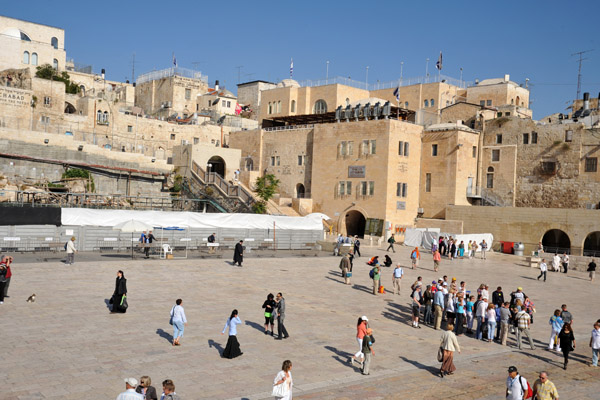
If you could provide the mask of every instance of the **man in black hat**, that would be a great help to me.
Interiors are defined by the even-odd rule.
[[[506,383],[507,388],[506,393],[506,400],[523,400],[528,392],[528,384],[525,378],[519,375],[517,368],[514,366],[510,366],[508,369],[508,375]]]
[[[236,263],[241,267],[242,267],[243,257],[244,248],[243,247],[243,240],[240,240],[236,245],[234,251],[234,259],[233,257],[234,266]]]

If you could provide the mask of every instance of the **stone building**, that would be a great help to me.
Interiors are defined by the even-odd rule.
[[[65,34],[63,29],[12,18],[0,16],[0,67],[0,71],[11,68],[19,69],[28,68],[33,76],[38,65],[47,64],[52,65],[55,69],[60,71],[65,70],[66,54],[64,47]]]
[[[248,106],[251,111],[250,114],[252,119],[257,120],[261,114],[261,95],[262,91],[276,88],[276,84],[270,82],[259,80],[238,84],[237,88],[238,88],[237,92],[238,100],[241,105]]]

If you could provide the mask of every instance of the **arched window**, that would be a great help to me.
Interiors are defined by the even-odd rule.
[[[58,49],[58,39],[56,37],[52,37],[51,39],[51,43],[52,47],[55,47],[53,48]]]
[[[325,101],[325,100],[320,99],[316,101],[314,107],[314,114],[322,114],[327,112],[327,105]]]
[[[97,122],[101,122],[102,120],[102,114],[101,110],[98,110],[97,113]]]
[[[425,100],[424,101],[424,107],[429,107],[429,103],[427,99]]]
[[[272,104],[270,101],[268,104],[268,114],[272,114]]]
[[[487,171],[486,182],[486,188],[491,189],[494,187],[494,168],[492,167],[488,167]]]
[[[85,96],[85,90],[86,90],[84,85],[80,85],[80,90],[83,96]]]
[[[434,107],[435,103],[434,99],[431,99],[430,102],[430,106],[433,107]]]
[[[38,54],[34,52],[31,56],[31,64],[37,66],[38,64]]]
[[[53,68],[56,70],[58,70],[58,61],[59,60],[55,59],[53,61]]]
[[[29,64],[30,62],[30,53],[27,51],[26,50],[23,54],[23,63],[25,64]]]
[[[281,101],[278,101],[277,104],[277,113],[281,113]]]
[[[291,111],[292,113],[296,112],[296,102],[297,101],[293,100],[291,102]]]

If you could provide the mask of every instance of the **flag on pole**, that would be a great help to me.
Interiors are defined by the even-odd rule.
[[[242,111],[242,108],[240,104],[236,102],[235,113],[235,115],[239,115]]]
[[[290,80],[293,76],[293,58],[291,58],[290,71]]]
[[[396,98],[397,101],[401,100],[400,99],[400,94],[399,85],[394,91],[393,93]]]
[[[176,68],[177,66],[177,61],[175,56],[173,52],[172,58],[173,64]]]
[[[441,51],[438,59],[438,60],[436,64],[436,68],[440,71],[442,70],[442,53]]]

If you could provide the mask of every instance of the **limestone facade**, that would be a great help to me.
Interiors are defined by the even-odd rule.
[[[35,75],[36,67],[43,64],[49,64],[54,66],[58,71],[64,71],[66,63],[66,53],[64,47],[65,34],[63,29],[2,16],[0,16],[0,64],[0,70],[11,68],[29,68],[32,76]]]
[[[240,104],[249,106],[251,110],[251,118],[257,121],[261,113],[261,95],[264,90],[274,89],[277,85],[273,83],[265,81],[258,80],[255,81],[238,84],[237,96]]]

